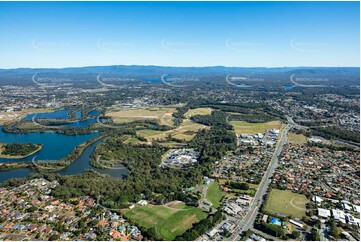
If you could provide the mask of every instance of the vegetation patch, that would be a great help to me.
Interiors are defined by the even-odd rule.
[[[141,226],[147,229],[154,227],[157,234],[162,238],[166,240],[173,240],[176,236],[180,236],[187,230],[191,228],[193,224],[198,222],[203,219],[207,217],[207,214],[200,209],[193,207],[187,206],[183,203],[178,203],[175,205],[165,206],[159,205],[155,205],[137,206],[133,209],[129,209],[125,212],[125,216],[132,221]]]
[[[305,195],[298,194],[287,190],[272,189],[270,193],[269,198],[265,207],[266,211],[275,214],[290,216],[298,218],[302,218],[305,214],[306,208],[306,204],[308,201]]]
[[[0,144],[0,157],[7,158],[23,158],[31,155],[41,150],[43,146],[44,145],[39,144],[25,143],[6,143],[8,144],[2,143],[4,144]]]

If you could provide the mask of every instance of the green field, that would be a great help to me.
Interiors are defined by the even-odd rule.
[[[292,132],[288,133],[288,139],[290,143],[299,144],[303,144],[307,143],[307,137],[302,134],[300,134],[290,133]]]
[[[307,198],[303,195],[291,192],[292,191],[284,190],[272,189],[269,199],[267,202],[266,207],[266,211],[270,212],[271,213],[282,214],[287,216],[291,216],[297,218],[301,218],[305,215],[306,207],[306,203],[308,202]]]
[[[226,193],[220,190],[218,182],[213,182],[210,186],[207,191],[206,198],[206,199],[212,203],[212,208],[218,208],[220,205],[220,201],[222,198]]]
[[[265,123],[250,123],[243,121],[231,121],[230,123],[232,124],[237,134],[252,134],[263,133],[267,130],[274,129],[280,129],[282,124],[280,121],[272,121]]]
[[[198,115],[211,115],[212,109],[208,108],[196,108],[194,109],[189,109],[184,115],[187,119],[193,116]]]
[[[177,236],[182,235],[187,229],[191,228],[193,224],[205,218],[208,215],[200,209],[193,207],[187,206],[181,202],[173,202],[163,206],[159,205],[155,205],[137,206],[135,208],[127,210],[125,213],[126,217],[137,224],[145,228],[150,228],[154,226],[159,236],[167,240],[173,240]]]

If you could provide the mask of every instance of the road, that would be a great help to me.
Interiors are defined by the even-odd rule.
[[[252,228],[260,206],[262,203],[263,198],[266,193],[271,181],[270,179],[274,172],[278,164],[278,158],[287,139],[287,134],[294,124],[293,119],[287,116],[288,123],[281,133],[280,139],[277,144],[273,155],[265,173],[259,185],[259,188],[256,193],[252,203],[246,215],[240,222],[237,226],[233,233],[231,237],[226,240],[239,240],[242,232]]]

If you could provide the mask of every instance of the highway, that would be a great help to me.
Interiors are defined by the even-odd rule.
[[[294,124],[293,119],[287,116],[288,123],[281,133],[280,139],[277,144],[273,155],[265,173],[259,185],[259,188],[256,193],[253,201],[246,215],[243,219],[239,221],[239,223],[230,238],[226,240],[239,240],[242,232],[252,228],[256,217],[258,213],[259,208],[263,201],[263,198],[266,193],[271,181],[270,179],[274,172],[278,164],[278,158],[287,139],[287,134]]]

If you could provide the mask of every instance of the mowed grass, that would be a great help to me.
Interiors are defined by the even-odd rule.
[[[212,204],[212,208],[218,208],[220,205],[220,201],[222,198],[226,193],[220,190],[218,182],[214,181],[210,186],[207,191],[206,196],[206,200],[210,201]]]
[[[291,216],[295,218],[301,218],[305,215],[307,199],[306,196],[300,194],[294,193],[288,190],[284,190],[272,189],[270,195],[269,199],[266,205],[266,211],[271,213],[282,214],[287,216]]]
[[[173,202],[165,206],[159,205],[155,205],[137,206],[130,210],[129,208],[125,213],[126,217],[137,224],[143,227],[148,228],[155,227],[158,235],[166,240],[173,240],[177,236],[182,235],[187,229],[191,228],[193,224],[205,218],[207,214],[198,208],[187,206],[181,202]]]
[[[194,108],[196,109],[192,109],[188,110],[188,112],[184,114],[185,118],[187,118],[187,119],[191,117],[191,116],[200,115],[211,115],[212,109],[208,108]]]
[[[106,115],[112,118],[113,122],[118,124],[140,120],[147,120],[152,119],[158,121],[160,124],[172,126],[173,125],[172,118],[172,114],[175,110],[175,108],[171,107],[155,107],[157,108],[143,107],[145,108],[131,109],[125,109],[117,111],[107,113]]]
[[[231,123],[233,126],[237,134],[254,134],[261,133],[263,134],[266,130],[275,129],[280,129],[282,125],[283,124],[279,121],[272,121],[264,123],[250,123],[243,121],[231,121]]]
[[[292,132],[288,133],[288,140],[290,143],[299,144],[303,144],[307,143],[307,137],[302,134],[300,134],[290,133]]]

